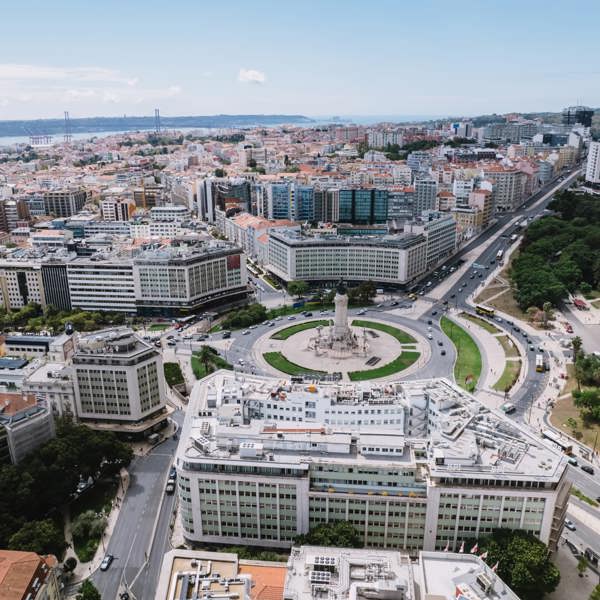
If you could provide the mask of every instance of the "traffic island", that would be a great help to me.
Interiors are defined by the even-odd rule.
[[[482,359],[481,354],[477,345],[473,338],[462,327],[446,316],[443,316],[440,323],[442,330],[455,346],[456,352],[456,359],[454,367],[454,376],[456,383],[466,390],[470,392],[474,391],[480,378],[482,369]]]

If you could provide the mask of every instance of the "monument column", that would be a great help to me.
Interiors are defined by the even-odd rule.
[[[335,308],[334,323],[332,335],[334,340],[341,340],[346,338],[349,333],[348,318],[348,298],[345,286],[343,282],[339,282],[334,300]]]

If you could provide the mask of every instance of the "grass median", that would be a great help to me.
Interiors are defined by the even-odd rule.
[[[390,335],[396,339],[402,344],[416,344],[417,340],[406,332],[393,326],[382,323],[365,320],[355,319],[352,322],[352,326],[382,331]]]
[[[466,330],[445,316],[441,320],[441,328],[455,346],[457,355],[454,370],[454,376],[457,384],[469,391],[474,390],[481,375],[482,365],[482,356],[476,343]]]
[[[263,354],[263,357],[268,364],[280,371],[290,375],[296,375],[316,373],[321,374],[326,372],[307,368],[290,361],[280,352],[268,352]]]
[[[328,326],[331,322],[328,320],[317,320],[315,321],[310,321],[301,323],[288,327],[277,332],[270,336],[272,339],[285,340],[297,333],[308,329],[315,328],[319,326]]]
[[[378,368],[369,370],[349,372],[348,375],[351,381],[357,381],[381,378],[397,373],[406,369],[417,361],[420,355],[420,352],[408,351],[409,352],[404,352],[394,360]]]
[[[500,329],[491,323],[482,318],[464,312],[461,313],[461,317],[481,327],[487,331],[492,334],[500,333]]]
[[[503,392],[510,390],[515,384],[520,372],[521,366],[521,360],[514,360],[512,361],[506,361],[504,370],[501,376],[493,386],[493,389]]]

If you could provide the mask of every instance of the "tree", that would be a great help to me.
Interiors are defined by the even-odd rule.
[[[15,533],[11,536],[8,545],[9,549],[16,550],[33,552],[44,555],[47,554],[61,555],[65,548],[65,543],[62,531],[61,532],[51,519],[39,521],[28,521]]]
[[[70,556],[64,561],[63,566],[63,570],[68,573],[73,572],[76,568],[78,563],[76,558],[72,556]]]
[[[585,556],[580,556],[579,561],[578,559],[577,569],[580,577],[584,577],[583,576],[588,567],[588,561]]]
[[[578,425],[578,424],[577,420],[571,417],[569,417],[566,422],[568,426],[571,430],[573,435],[574,433],[575,435]]]
[[[574,363],[577,359],[582,349],[582,340],[579,336],[575,336],[571,341],[571,346],[572,344]]]
[[[250,168],[256,168],[257,164],[256,160],[255,159],[251,159],[247,161],[247,166]]]
[[[539,600],[544,594],[549,593],[556,589],[560,581],[560,572],[550,560],[550,555],[546,545],[530,533],[523,530],[498,529],[490,536],[478,541],[481,550],[488,553],[487,564],[499,563],[498,574],[515,593],[523,600]]]
[[[357,529],[349,523],[345,521],[333,521],[335,522],[324,523],[313,528],[308,533],[297,536],[293,542],[297,545],[310,545],[355,548],[364,547],[364,543]]]
[[[529,321],[534,322],[535,318],[539,312],[539,308],[535,306],[531,306],[527,308],[526,313],[528,317]]]
[[[600,584],[596,586],[592,592],[589,598],[589,600],[600,600]]]
[[[91,580],[87,579],[80,587],[79,592],[76,597],[76,600],[102,600],[102,597],[100,593],[94,585]]]
[[[550,320],[552,320],[554,316],[553,308],[551,303],[549,302],[545,302],[542,307],[543,314],[544,324],[547,327]]]
[[[73,537],[84,542],[90,539],[98,539],[102,536],[107,524],[107,520],[104,516],[99,516],[91,509],[80,514],[74,521],[72,525],[72,533]]]
[[[296,297],[300,297],[304,295],[308,291],[309,287],[305,281],[298,280],[296,281],[292,281],[288,283],[287,290],[290,295]]]
[[[214,172],[215,177],[220,177],[218,178],[226,177],[227,173],[226,172],[223,168],[216,168]]]
[[[196,355],[199,361],[203,366],[206,374],[212,373],[212,369],[214,357],[214,353],[210,347],[204,344],[197,353]]]

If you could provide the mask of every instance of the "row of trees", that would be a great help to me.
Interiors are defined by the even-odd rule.
[[[254,324],[261,323],[267,319],[267,309],[261,304],[256,303],[250,305],[244,309],[236,310],[228,314],[222,323],[222,328],[227,329],[244,328]]]
[[[546,301],[556,305],[569,294],[585,286],[587,290],[600,286],[600,209],[597,202],[593,196],[570,191],[563,191],[550,203],[549,208],[559,214],[538,220],[529,226],[520,248],[520,255],[513,260],[511,267],[511,278],[516,287],[515,297],[523,311],[532,306],[542,306]]]
[[[30,303],[18,310],[10,311],[0,306],[0,328],[5,331],[17,328],[22,328],[29,332],[39,332],[45,330],[53,334],[64,332],[66,323],[72,323],[77,331],[93,331],[108,325],[120,325],[125,323],[125,316],[121,313],[99,312],[90,312],[77,309],[70,311],[60,311],[50,304],[43,309],[40,304]]]
[[[360,284],[354,287],[347,288],[347,293],[350,304],[358,305],[362,305],[370,303],[376,295],[376,286],[371,280]],[[288,282],[287,291],[290,295],[298,298],[303,296],[309,292],[309,284],[301,280]],[[335,289],[326,293],[322,290],[316,291],[313,300],[322,304],[331,304],[336,293]]]
[[[0,547],[61,555],[64,549],[64,539],[60,525],[59,509],[69,502],[81,478],[113,476],[132,460],[132,450],[128,445],[119,441],[113,433],[95,431],[83,425],[74,424],[70,419],[58,419],[56,427],[56,436],[35,450],[18,465],[6,465],[0,468]]]

